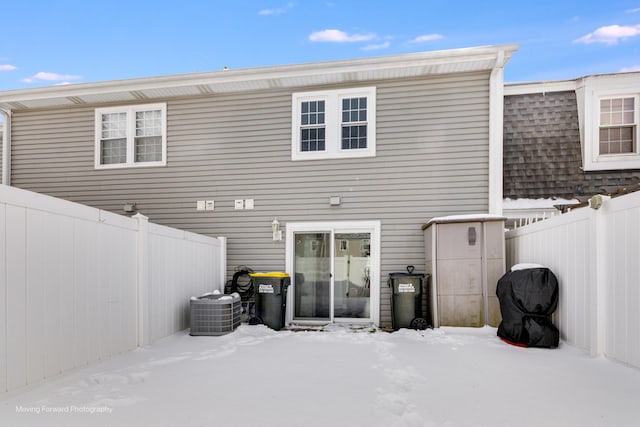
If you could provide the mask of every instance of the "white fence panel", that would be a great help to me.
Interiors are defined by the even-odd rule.
[[[210,239],[196,234],[149,223],[148,244],[149,282],[148,297],[150,301],[149,326],[148,337],[153,341],[188,327],[189,313],[189,302],[191,297],[216,290],[224,291],[225,266],[222,264],[225,245],[224,239]]]
[[[26,285],[26,223],[25,219],[26,209],[21,207],[11,206],[6,206],[6,222],[12,226],[5,226],[6,246],[5,270],[6,274],[6,333],[7,337],[6,344],[6,367],[7,373],[6,386],[9,390],[21,387],[27,384],[27,353],[26,304],[27,300]]]
[[[78,262],[74,270],[74,299],[76,306],[73,330],[74,343],[73,347],[73,366],[81,366],[86,363],[98,360],[100,356],[100,347],[99,342],[101,338],[96,327],[101,317],[99,311],[102,306],[99,302],[98,292],[99,288],[99,280],[96,274],[100,261],[97,244],[99,231],[99,224],[84,221],[75,223],[74,232],[75,236],[74,259],[84,259],[84,262]]]
[[[224,238],[215,239],[148,223],[144,216],[133,219],[42,195],[0,185],[0,393],[16,390],[73,369],[134,348],[142,342],[150,342],[187,327],[189,297],[215,289],[223,289],[226,272],[226,242]],[[144,336],[140,321],[145,315],[149,317],[153,333]],[[139,300],[144,290],[150,298]]]
[[[137,225],[132,220],[131,225],[135,227],[134,231],[128,229],[100,226],[98,234],[98,266],[97,285],[97,300],[102,302],[97,308],[101,314],[96,324],[102,336],[99,357],[103,358],[115,353],[119,353],[135,347],[137,343],[136,335],[137,331],[136,323],[137,319],[137,253],[136,249],[137,239]]]
[[[592,345],[592,326],[595,320],[594,302],[589,291],[595,284],[595,278],[592,269],[596,257],[595,246],[592,241],[594,234],[590,229],[590,217],[593,211],[589,209],[580,209],[564,215],[558,216],[508,232],[506,244],[508,268],[517,263],[529,262],[543,265],[551,269],[558,279],[560,286],[559,306],[554,316],[554,322],[560,330],[562,339],[582,349],[589,350]]]
[[[631,194],[604,201],[600,210],[583,208],[508,232],[506,236],[507,258],[510,265],[526,262],[538,263],[549,267],[560,280],[560,304],[554,318],[564,340],[595,355],[602,354],[625,363],[640,367],[640,263],[640,191]]]
[[[6,251],[7,243],[7,232],[6,228],[7,218],[7,208],[6,204],[0,203],[0,395],[7,390],[8,378],[7,368],[8,356],[7,350],[8,338],[8,322],[7,309],[8,305],[7,284],[8,273],[6,268],[7,262],[7,255]],[[5,319],[4,325],[1,319]]]
[[[605,237],[604,242],[603,260],[607,268],[607,279],[604,285],[604,294],[606,302],[605,311],[607,320],[605,328],[605,354],[612,358],[635,366],[640,367],[640,316],[638,312],[640,304],[640,192],[610,200],[603,204],[602,213],[607,217],[602,231]]]

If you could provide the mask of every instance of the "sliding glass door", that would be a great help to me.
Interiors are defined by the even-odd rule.
[[[370,318],[370,242],[371,238],[370,233],[334,233],[334,282],[333,315],[337,318]]]
[[[319,320],[330,320],[331,282],[331,232],[319,232],[317,233],[295,233],[295,261],[294,280],[295,292],[294,317],[298,319]]]
[[[372,300],[379,301],[372,289],[373,277],[378,271],[372,256],[372,243],[377,241],[376,231],[365,227],[339,227],[321,224],[314,230],[311,224],[297,226],[301,231],[292,230],[288,236],[289,251],[291,259],[289,265],[293,277],[292,302],[292,321],[325,323],[335,321],[373,321]],[[377,282],[373,287],[379,292]],[[290,224],[286,228],[297,228]],[[373,248],[374,256],[377,248]]]

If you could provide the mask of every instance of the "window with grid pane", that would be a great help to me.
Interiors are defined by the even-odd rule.
[[[161,161],[162,157],[162,128],[161,111],[156,110],[150,111],[140,111],[136,112],[135,151],[135,162],[142,162]]]
[[[341,147],[343,150],[348,149],[362,149],[367,148],[367,97],[358,97],[356,98],[344,98],[342,101],[342,114]]]
[[[359,87],[317,91],[292,94],[292,160],[311,160],[341,158],[370,157],[375,157],[376,153],[375,143],[376,87]]]
[[[136,166],[161,166],[166,164],[166,104],[147,104],[145,105],[137,105],[96,109],[96,144],[95,167],[100,168],[129,167]]]
[[[325,151],[325,101],[321,100],[315,100],[313,101],[306,101],[301,103],[301,127],[300,150],[303,152],[318,151]]]
[[[600,99],[600,106],[599,148],[599,155],[613,155],[629,153],[636,153],[636,148],[635,97],[620,98]]]
[[[100,157],[102,164],[116,164],[126,162],[126,136],[127,126],[126,113],[111,113],[107,114],[102,114],[101,119]]]

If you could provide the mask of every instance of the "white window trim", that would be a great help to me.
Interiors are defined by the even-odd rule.
[[[348,319],[349,323],[369,323],[380,324],[380,309],[381,287],[380,271],[381,267],[381,221],[348,221],[326,222],[291,222],[286,224],[285,271],[291,275],[295,275],[294,269],[295,261],[295,232],[331,232],[334,237],[336,233],[345,232],[352,233],[363,232],[370,233],[370,317],[366,319]],[[295,289],[287,293],[286,314],[286,324],[294,321],[294,297]],[[315,321],[299,321],[297,323],[312,323]],[[334,318],[333,322],[339,322],[339,319]],[[319,324],[326,324],[326,321],[320,321]]]
[[[638,120],[639,116],[638,105],[639,98],[638,95],[617,95],[615,96],[602,96],[598,98],[598,122],[597,126],[598,134],[594,142],[599,153],[600,148],[599,145],[600,141],[599,130],[601,129],[600,116],[601,115],[600,104],[602,100],[632,98],[634,101],[634,117],[633,121],[634,133],[634,151],[629,153],[605,154],[599,154],[598,158],[600,162],[608,159],[612,159],[615,161],[623,161],[631,157],[640,155],[638,148],[637,138]],[[618,125],[614,125],[608,126],[612,128],[630,126],[629,124],[622,124]]]
[[[94,165],[96,169],[113,169],[126,168],[149,167],[166,166],[166,161],[167,157],[166,152],[167,143],[166,130],[166,103],[158,103],[154,104],[138,104],[134,105],[100,108],[95,110],[95,128]],[[134,159],[135,117],[135,113],[139,111],[152,111],[155,110],[160,110],[162,123],[161,127],[162,135],[162,160],[150,162],[135,162]],[[127,113],[127,136],[126,159],[126,163],[110,164],[101,164],[100,153],[100,148],[102,121],[102,114],[119,113],[123,113]]]
[[[582,103],[584,110],[581,126],[583,141],[583,170],[588,171],[617,170],[630,169],[640,169],[640,87],[635,80],[628,80],[635,76],[620,75],[618,76],[598,76],[584,78],[584,86],[577,88],[579,114]],[[619,98],[632,96],[635,100],[636,145],[634,153],[626,153],[618,155],[605,154],[599,155],[600,104],[600,99]]]
[[[292,93],[292,160],[308,160],[369,157],[375,157],[376,153],[376,87],[370,87],[308,92]],[[367,97],[367,149],[341,149],[341,128],[342,98]],[[304,152],[300,150],[301,102],[314,100],[325,100],[325,151],[318,151]]]

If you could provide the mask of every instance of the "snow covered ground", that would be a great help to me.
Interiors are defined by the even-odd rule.
[[[444,328],[424,331],[404,330],[388,333],[370,328],[357,330],[335,325],[320,331],[273,331],[264,326],[243,325],[234,333],[218,337],[190,337],[187,330],[151,345],[73,372],[0,400],[0,426],[398,426],[640,426],[640,371],[600,358],[593,358],[566,344],[554,350],[520,348],[507,345],[497,338],[495,329]]]

